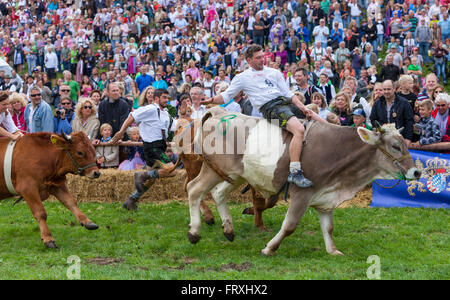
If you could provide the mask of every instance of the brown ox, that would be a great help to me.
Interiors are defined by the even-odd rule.
[[[84,175],[91,178],[98,178],[100,173],[95,162],[95,151],[88,138],[83,132],[77,132],[70,136],[45,133],[28,134],[18,140],[15,146],[12,158],[11,178],[15,190],[26,202],[30,208],[33,215],[39,224],[41,233],[41,237],[46,247],[53,248],[57,247],[46,223],[47,215],[42,202],[47,199],[52,194],[66,207],[72,212],[81,225],[90,230],[98,229],[97,225],[88,218],[79,209],[76,201],[68,191],[65,174],[70,173]],[[13,196],[7,188],[4,176],[0,178],[0,200]],[[1,138],[0,143],[0,157],[4,158],[9,140]],[[0,174],[3,174],[3,158],[0,163]]]
[[[404,139],[392,124],[383,126],[378,132],[373,132],[361,127],[357,128],[338,126],[320,122],[315,122],[307,130],[306,139],[301,158],[303,170],[314,183],[313,187],[301,189],[292,184],[289,189],[291,202],[279,233],[268,243],[262,253],[266,255],[273,254],[279,247],[283,239],[293,233],[308,206],[315,208],[318,213],[327,252],[333,255],[342,254],[336,247],[332,239],[333,225],[333,210],[343,202],[352,199],[356,193],[375,179],[399,179],[417,180],[421,174],[413,162]],[[200,239],[199,201],[206,192],[212,190],[216,204],[224,225],[223,229],[226,237],[234,236],[232,220],[226,204],[227,195],[246,181],[265,196],[278,192],[286,181],[289,171],[289,146],[292,136],[275,124],[271,124],[265,120],[247,117],[239,114],[235,119],[228,119],[227,132],[223,130],[222,120],[226,120],[229,113],[217,109],[208,111],[202,121],[202,134],[195,137],[195,147],[201,147],[206,158],[199,175],[187,185],[191,218],[188,236],[191,243],[197,243]],[[224,180],[225,176],[233,178],[233,184]],[[239,145],[245,147],[239,152]],[[231,153],[223,149],[232,149]]]
[[[170,172],[174,171],[183,161],[187,176],[184,185],[185,190],[188,183],[192,181],[200,172],[203,162],[202,156],[198,154],[194,154],[193,141],[195,134],[201,121],[200,119],[195,120],[187,119],[178,119],[177,126],[174,139],[176,144],[180,151],[176,164],[167,171]],[[265,198],[260,195],[254,188],[250,186],[251,194],[252,192],[253,207],[251,207],[244,209],[243,214],[254,215],[254,223],[256,227],[262,230],[266,229],[264,225],[262,215],[263,211],[273,207],[278,199]],[[211,210],[207,204],[202,200],[200,203],[200,209],[205,221],[209,225],[214,224],[214,217]],[[183,144],[184,141],[190,143],[186,145]]]

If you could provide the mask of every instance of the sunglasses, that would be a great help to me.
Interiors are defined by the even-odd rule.
[[[71,102],[67,102],[65,103],[61,103],[61,105],[69,105],[70,103]]]
[[[41,96],[40,92],[39,94],[31,94],[30,97],[34,97]]]
[[[70,90],[61,90],[61,92],[70,92]]]
[[[443,107],[447,106],[447,104],[436,104],[437,107]]]
[[[82,108],[87,109],[92,109],[92,106],[85,106]]]

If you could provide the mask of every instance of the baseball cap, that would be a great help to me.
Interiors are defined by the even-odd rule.
[[[355,109],[352,114],[353,115],[361,116],[366,117],[366,115],[363,109],[359,108],[357,109]]]

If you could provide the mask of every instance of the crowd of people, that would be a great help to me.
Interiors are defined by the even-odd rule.
[[[205,101],[225,92],[237,75],[250,68],[246,51],[253,45],[260,45],[264,55],[264,66],[280,73],[288,88],[307,108],[329,122],[344,126],[363,126],[370,129],[377,124],[395,123],[411,148],[420,149],[423,145],[450,140],[449,96],[446,92],[450,55],[450,1],[446,0],[277,0],[65,0],[1,0],[0,5],[0,58],[11,66],[10,70],[0,69],[0,90],[8,92],[10,97],[0,97],[1,122],[0,134],[16,140],[26,133],[45,131],[69,134],[76,131],[84,131],[96,146],[99,166],[137,169],[148,163],[149,151],[136,146],[121,148],[106,145],[118,133],[123,138],[157,147],[163,156],[151,160],[150,168],[156,160],[170,161],[174,159],[173,151],[165,145],[170,138],[169,132],[179,118],[200,119],[206,111]],[[241,92],[221,105],[227,110],[262,118],[262,113],[246,93]],[[145,120],[158,116],[159,124]],[[138,125],[142,119],[146,126]]]

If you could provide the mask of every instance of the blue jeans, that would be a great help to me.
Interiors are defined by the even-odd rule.
[[[260,46],[264,47],[263,41],[264,43],[264,37],[262,36],[254,36],[253,42],[260,45]]]
[[[30,56],[32,57],[28,57],[27,61],[28,65],[28,75],[32,75],[32,71],[36,66],[36,56]]]
[[[423,58],[425,63],[431,62],[428,54],[429,48],[429,43],[427,42],[419,42],[419,54],[421,54]]]
[[[437,74],[436,73],[439,82],[440,78],[441,74],[442,75],[444,84],[446,81],[445,63],[445,60],[441,60],[443,61],[439,63],[435,61],[435,65]]]

